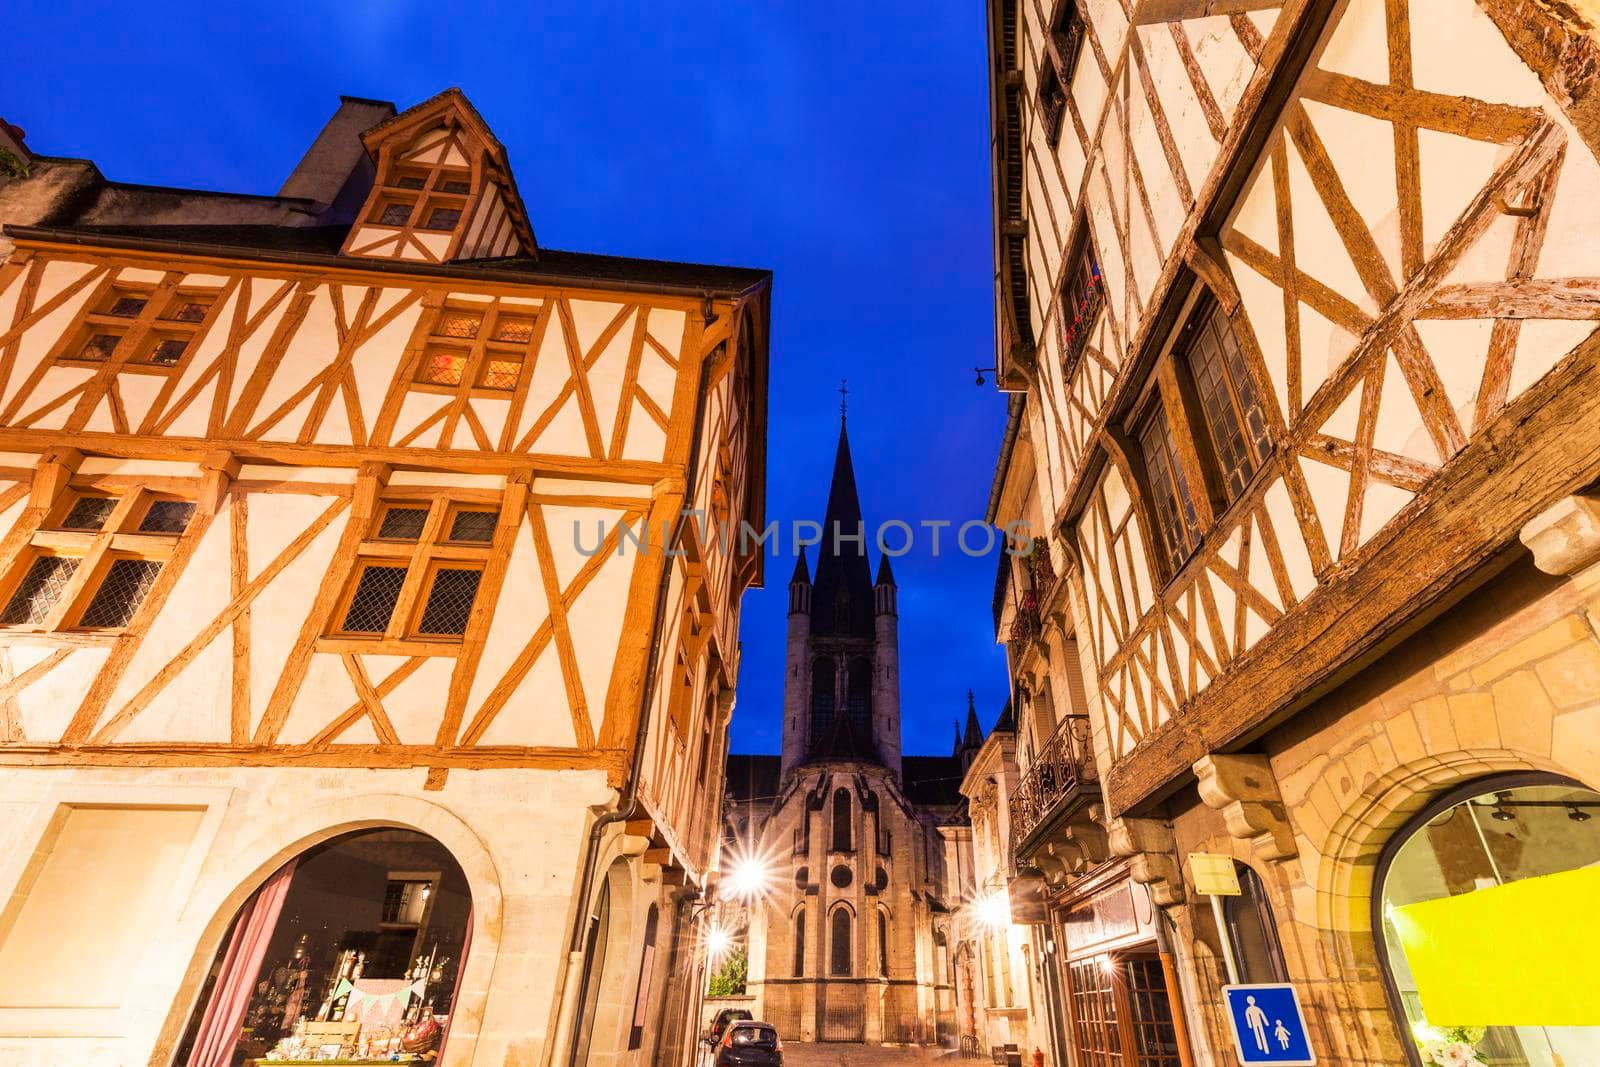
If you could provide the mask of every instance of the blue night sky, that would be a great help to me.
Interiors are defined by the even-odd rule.
[[[454,84],[466,91],[509,150],[540,243],[554,248],[769,268],[774,272],[768,517],[821,520],[838,425],[839,379],[849,378],[851,440],[867,522],[982,519],[1003,424],[1004,404],[992,387],[974,388],[972,366],[992,364],[991,263],[983,5],[951,2],[564,3],[494,6],[450,2],[243,8],[217,3],[105,8],[31,1],[9,5],[2,117],[23,127],[35,152],[93,158],[113,180],[272,193],[345,94],[394,100],[402,109]],[[987,728],[1005,697],[1004,659],[993,640],[989,605],[995,562],[945,550],[935,559],[926,536],[893,565],[900,584],[903,740],[907,752],[945,752],[970,686]],[[733,751],[778,751],[787,583],[793,557],[768,560],[767,585],[744,598],[742,666]]]

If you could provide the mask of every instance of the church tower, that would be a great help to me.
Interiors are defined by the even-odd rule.
[[[871,536],[862,516],[846,427],[842,418],[814,578],[802,549],[790,585],[781,773],[786,779],[798,764],[829,759],[855,759],[881,763],[901,778],[897,589],[887,557],[881,561],[876,581],[872,579],[866,544]]]

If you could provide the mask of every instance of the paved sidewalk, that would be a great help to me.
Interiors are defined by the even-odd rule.
[[[828,1043],[810,1044],[785,1040],[784,1048],[785,1067],[875,1067],[881,1065],[947,1063],[952,1065],[978,1063],[974,1060],[961,1060],[937,1048],[904,1048]]]

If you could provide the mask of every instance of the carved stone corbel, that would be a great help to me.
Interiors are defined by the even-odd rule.
[[[1134,881],[1146,886],[1153,901],[1159,906],[1166,907],[1183,903],[1185,898],[1183,877],[1170,824],[1155,819],[1133,818],[1116,818],[1107,822],[1109,850],[1113,855],[1128,858],[1130,875]]]
[[[1278,785],[1268,758],[1263,755],[1213,755],[1203,757],[1193,765],[1201,799],[1208,807],[1221,812],[1230,835],[1249,842],[1256,856],[1263,860],[1281,860],[1298,854]]]
[[[1520,541],[1532,552],[1535,565],[1548,574],[1571,576],[1600,560],[1600,499],[1586,495],[1572,495],[1560,499],[1525,524],[1519,532]]]

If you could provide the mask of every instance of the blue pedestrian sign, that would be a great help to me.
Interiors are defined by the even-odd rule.
[[[1282,1067],[1309,1067],[1316,1063],[1295,988],[1288,984],[1224,985],[1223,994],[1231,1030],[1240,1063],[1246,1065],[1278,1065]]]

